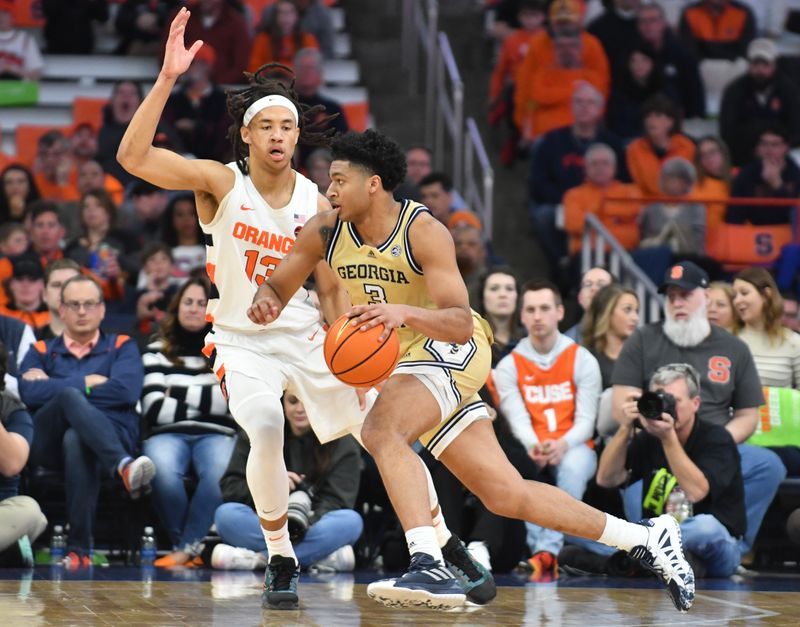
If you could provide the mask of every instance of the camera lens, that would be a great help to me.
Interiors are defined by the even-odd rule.
[[[637,402],[637,407],[640,414],[646,418],[652,420],[656,420],[661,418],[661,415],[664,410],[664,405],[661,396],[652,392],[646,392],[641,395]]]

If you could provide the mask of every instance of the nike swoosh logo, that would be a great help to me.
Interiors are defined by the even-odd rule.
[[[243,211],[251,211],[254,209],[251,207],[247,207],[243,204],[240,205],[240,210]]]
[[[524,379],[526,382],[532,382],[535,378],[535,376],[533,375],[526,375],[525,374]]]
[[[313,334],[311,334],[307,339],[312,342],[318,333],[319,329],[315,330]]]

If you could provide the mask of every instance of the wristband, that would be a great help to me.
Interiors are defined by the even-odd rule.
[[[92,388],[88,385],[86,385],[85,388],[85,393],[87,396],[91,394]]]

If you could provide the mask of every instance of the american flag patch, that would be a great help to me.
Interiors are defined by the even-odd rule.
[[[304,215],[294,214],[294,219],[295,223],[300,225],[304,225],[306,221],[306,216]]]

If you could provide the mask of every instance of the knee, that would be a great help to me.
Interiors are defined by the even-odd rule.
[[[231,502],[222,504],[215,509],[214,522],[216,526],[218,534],[225,540],[229,539],[234,532],[242,530],[243,524],[243,516],[251,515],[256,518],[255,512],[244,504]]]
[[[361,431],[361,438],[364,446],[370,454],[374,455],[379,454],[389,446],[397,446],[397,440],[402,438],[398,432],[392,427],[390,422],[377,419],[371,420],[368,418],[362,426]]]
[[[488,510],[497,515],[502,517],[519,519],[520,501],[524,498],[516,481],[511,481],[507,483],[503,482],[487,483],[483,484],[476,495]],[[518,481],[522,482],[521,477]]]
[[[687,520],[687,526],[691,525],[691,535],[696,538],[701,542],[706,541],[716,535],[720,525],[712,515],[703,514],[699,514]]]
[[[75,388],[69,387],[65,387],[58,393],[57,398],[60,404],[63,406],[74,410],[74,408],[82,405],[87,402],[84,394]]]
[[[65,457],[80,454],[82,446],[82,441],[77,431],[72,428],[68,428],[64,434],[62,442],[62,449]]]
[[[283,448],[284,418],[282,411],[277,407],[260,408],[251,403],[239,408],[234,416],[245,431],[249,439],[252,450],[256,451],[268,448]]]

